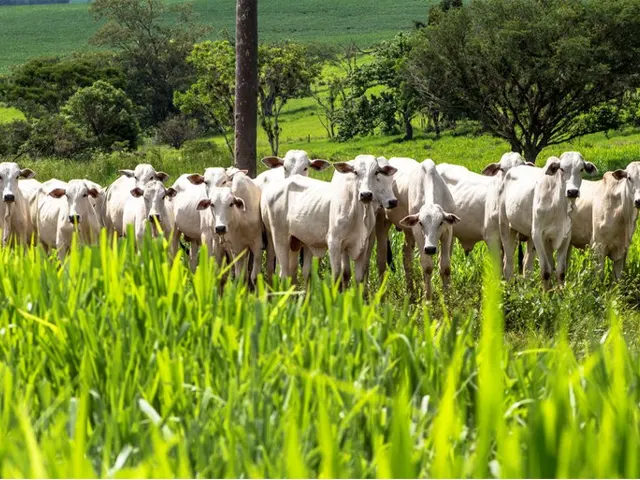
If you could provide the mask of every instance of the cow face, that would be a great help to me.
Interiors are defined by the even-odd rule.
[[[100,193],[96,188],[88,186],[83,180],[72,180],[67,184],[67,188],[54,188],[47,194],[54,198],[66,197],[68,208],[68,222],[74,225],[76,225],[87,219],[94,208],[93,204],[91,200],[97,198]]]
[[[233,194],[230,188],[225,187],[221,188],[214,188],[209,194],[208,198],[200,201],[197,207],[198,210],[205,210],[210,207],[214,220],[214,232],[219,235],[226,235],[229,231],[230,221],[235,208],[241,211],[246,211],[245,204],[243,200]]]
[[[136,166],[135,170],[119,170],[120,175],[135,179],[135,187],[142,189],[150,182],[156,180],[162,182],[166,181],[170,176],[164,172],[156,172],[154,168],[149,164],[140,164]]]
[[[391,177],[397,171],[394,167],[387,165],[380,167],[377,158],[372,155],[360,155],[350,162],[340,162],[332,164],[338,173],[347,174],[352,174],[355,178],[357,198],[364,203],[370,203],[374,198],[374,192],[378,192],[378,195],[383,196],[380,191],[382,188],[377,180],[377,175],[382,175]]]
[[[559,159],[556,157],[551,157],[545,166],[545,173],[549,175],[553,175],[560,169],[563,173],[566,184],[566,194],[567,198],[572,199],[578,198],[580,194],[580,188],[582,181],[582,173],[585,172],[589,174],[597,173],[597,169],[593,163],[585,161],[582,155],[577,152],[564,152]]]
[[[138,198],[142,197],[144,202],[147,220],[153,223],[162,222],[167,214],[165,202],[165,198],[171,198],[175,196],[177,192],[172,188],[167,189],[160,180],[151,180],[144,188],[136,187],[131,190],[131,195]]]
[[[640,208],[640,162],[632,162],[625,169],[627,180],[633,196],[634,201],[634,205],[636,208]]]
[[[310,160],[307,153],[302,150],[289,150],[286,154],[284,158],[273,156],[263,158],[262,163],[270,169],[282,167],[284,171],[284,179],[297,174],[305,176],[308,176],[309,172],[309,167],[317,171],[322,171],[331,165],[327,160],[318,159]]]
[[[444,228],[457,222],[461,219],[454,214],[445,212],[439,204],[424,204],[417,214],[409,215],[400,221],[400,226],[407,228],[414,229],[419,228],[420,232],[424,239],[424,245],[423,250],[426,255],[433,255],[437,253],[437,246]]]
[[[16,163],[10,162],[0,163],[0,192],[2,192],[2,200],[6,203],[13,203],[16,198],[16,192],[18,192],[18,178],[33,178],[36,174],[30,169],[20,169]]]
[[[393,191],[393,175],[397,172],[396,168],[392,167],[384,157],[378,157],[379,170],[375,173],[375,182],[373,186],[375,199],[383,208],[392,209],[398,205],[398,201]]]
[[[499,172],[505,173],[512,168],[523,165],[527,164],[533,166],[533,164],[524,162],[520,153],[514,152],[509,152],[504,154],[501,158],[500,162],[496,163],[492,163],[486,166],[481,173],[487,176],[496,176]]]

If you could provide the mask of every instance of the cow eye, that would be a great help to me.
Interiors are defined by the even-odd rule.
[[[234,205],[234,203],[233,202],[228,206],[233,207]]]
[[[83,196],[83,198],[89,197],[88,196],[88,195],[86,192]]]

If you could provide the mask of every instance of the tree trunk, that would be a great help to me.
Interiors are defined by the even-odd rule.
[[[534,164],[536,163],[536,159],[539,154],[544,147],[545,146],[539,145],[532,145],[528,144],[524,146],[523,151],[524,161],[530,162]]]
[[[404,140],[412,140],[413,138],[413,127],[411,123],[411,116],[407,111],[403,112],[403,122],[404,120],[405,133]]]
[[[258,94],[258,68],[257,63],[258,33],[257,0],[237,0],[236,9],[236,77],[235,104],[235,164],[237,168],[248,170],[250,178],[256,177],[256,153]]]
[[[512,152],[520,153],[524,152],[522,146],[518,140],[516,139],[512,139],[508,142],[510,143],[510,147]]]
[[[439,111],[435,110],[436,111],[432,111],[432,120],[435,133],[437,138],[439,138],[441,133],[440,122],[440,115]]]

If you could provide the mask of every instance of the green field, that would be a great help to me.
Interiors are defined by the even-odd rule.
[[[301,0],[262,0],[259,5],[260,41],[272,41],[288,39],[301,42],[327,43],[337,45],[345,45],[354,42],[361,46],[366,46],[395,35],[399,30],[412,28],[414,20],[425,21],[428,2],[421,0]],[[65,55],[90,48],[87,42],[99,25],[90,15],[86,3],[63,5],[23,6],[0,7],[0,73],[7,72],[12,65],[18,65],[33,57]],[[231,0],[195,0],[194,9],[201,14],[201,21],[213,27],[211,38],[219,38],[223,31],[234,33],[235,3]]]

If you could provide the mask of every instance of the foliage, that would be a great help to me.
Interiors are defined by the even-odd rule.
[[[304,46],[288,42],[275,45],[260,45],[258,54],[259,74],[259,84],[258,88],[259,100],[259,111],[260,123],[267,136],[273,155],[278,155],[280,134],[281,130],[279,123],[280,116],[282,109],[290,99],[309,96],[311,84],[319,77],[321,70],[321,63],[310,55],[308,49]]]
[[[192,276],[181,257],[169,262],[162,240],[146,240],[138,254],[131,238],[112,244],[103,237],[98,247],[73,249],[62,268],[38,247],[27,252],[0,250],[0,308],[0,384],[0,436],[0,461],[2,477],[337,477],[359,478],[372,477],[637,477],[640,466],[638,343],[638,312],[601,281],[595,290],[584,290],[594,279],[593,265],[562,292],[542,294],[538,286],[518,281],[505,290],[475,251],[471,258],[456,250],[453,277],[465,301],[445,297],[444,307],[413,305],[402,291],[396,298],[398,276],[372,286],[366,301],[360,288],[341,293],[315,272],[308,294],[278,283],[271,292],[261,282],[254,293],[235,280],[219,291],[221,273],[203,253],[199,269]],[[530,314],[520,328],[503,322],[499,312],[510,309],[513,299],[534,292],[530,300],[539,305],[537,320]],[[589,305],[590,330],[575,330],[575,321],[584,318],[583,302]],[[632,271],[640,265],[636,245],[629,260]],[[590,300],[597,295],[601,301],[594,307]]]
[[[126,142],[129,148],[133,149],[137,147],[139,128],[135,113],[134,105],[124,92],[103,81],[98,81],[91,86],[80,89],[73,95],[62,109],[62,113],[68,116],[70,120],[83,127],[87,132],[87,136],[94,137],[96,146],[106,151],[111,150],[115,142]]]
[[[34,121],[28,138],[21,147],[20,151],[25,153],[34,158],[51,157],[73,158],[87,153],[87,150],[93,145],[85,130],[65,116],[58,114],[51,115],[42,117]]]
[[[174,148],[179,149],[183,146],[185,142],[198,138],[201,134],[201,130],[196,120],[181,114],[169,117],[159,125],[156,131],[156,142],[170,145]]]
[[[89,54],[77,54],[67,57],[36,58],[16,68],[0,82],[0,98],[10,105],[16,106],[23,112],[32,117],[37,117],[58,113],[60,109],[75,92],[79,88],[90,86],[98,80],[102,80],[111,84],[118,88],[125,88],[125,74],[121,67],[116,63],[113,55],[108,53],[93,53]]]
[[[187,60],[194,68],[196,72],[196,80],[186,92],[178,92],[174,94],[175,103],[182,113],[199,119],[210,131],[222,135],[229,150],[233,156],[233,143],[230,137],[234,122],[235,54],[233,46],[227,41],[219,41],[213,42],[207,41],[195,45]]]
[[[91,41],[97,45],[116,49],[128,79],[127,92],[133,100],[143,111],[142,121],[143,127],[155,125],[164,120],[169,114],[178,113],[173,103],[174,91],[185,88],[189,83],[192,73],[186,59],[195,42],[207,33],[208,28],[199,24],[190,4],[168,4],[160,0],[95,0],[91,5],[90,9],[96,19],[107,21],[94,36]]]
[[[557,144],[585,134],[598,125],[575,121],[576,117],[607,101],[620,98],[627,89],[635,83],[640,70],[635,59],[640,52],[640,40],[636,34],[640,27],[640,3],[636,0],[589,1],[575,0],[479,0],[448,10],[439,19],[417,33],[415,51],[408,64],[408,74],[416,88],[434,100],[444,109],[461,106],[465,113],[482,121],[486,128],[494,134],[510,142],[512,149],[523,152],[528,160],[533,161],[545,146]],[[432,81],[447,88],[432,88]]]
[[[13,120],[15,121],[0,124],[0,155],[15,155],[19,153],[21,147],[28,139],[31,134],[32,128],[31,123],[25,120]]]

